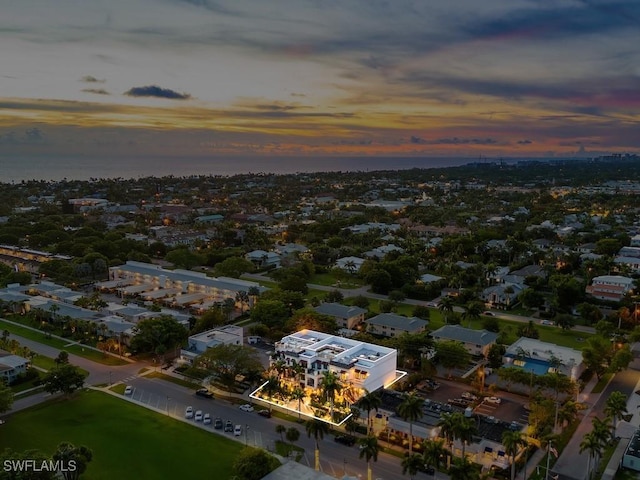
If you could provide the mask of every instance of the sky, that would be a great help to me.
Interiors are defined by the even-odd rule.
[[[0,155],[126,155],[209,156],[252,155],[283,156],[331,155],[520,157],[584,155],[640,151],[640,0],[65,0],[0,0]]]

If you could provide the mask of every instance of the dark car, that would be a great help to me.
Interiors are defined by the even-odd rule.
[[[340,443],[348,446],[352,446],[356,443],[356,439],[354,436],[348,435],[337,435],[339,436],[335,436],[334,440],[338,443]]]
[[[217,429],[221,429],[223,428],[223,424],[222,419],[218,417],[219,418],[215,418],[214,423],[214,428]]]
[[[267,418],[271,418],[271,411],[267,409],[263,409],[265,410],[261,410],[257,413],[260,415]]]
[[[200,389],[195,392],[196,395],[199,396],[210,399],[212,399],[214,396],[210,391],[204,388],[202,389]]]
[[[231,421],[227,421],[225,424],[224,429],[225,432],[233,432],[234,430],[234,426],[232,422]]]
[[[433,466],[426,464],[422,464],[419,468],[420,471],[424,472],[429,475],[435,475],[435,470]]]

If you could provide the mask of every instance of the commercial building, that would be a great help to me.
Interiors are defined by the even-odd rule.
[[[193,335],[188,338],[188,348],[181,350],[181,359],[190,363],[198,356],[204,353],[208,349],[222,344],[233,345],[243,345],[243,328],[233,325],[227,325]]]

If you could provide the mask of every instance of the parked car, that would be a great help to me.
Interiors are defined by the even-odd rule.
[[[267,409],[262,410],[258,411],[258,414],[266,418],[271,418],[271,411]]]
[[[244,404],[239,407],[239,408],[244,411],[247,412],[252,412],[254,411],[254,407],[252,405],[248,404]]]
[[[541,320],[540,323],[542,325],[547,325],[552,326],[555,324],[552,321],[548,320]]]
[[[491,397],[487,397],[485,398],[486,402],[496,404],[501,404],[501,400],[502,401],[500,397],[492,396]]]
[[[202,421],[203,419],[203,412],[201,410],[197,410],[199,411],[196,411],[194,419],[196,421]]]
[[[132,386],[128,386],[125,388],[124,395],[132,395],[133,391],[133,387]]]
[[[474,401],[478,399],[479,398],[475,395],[469,392],[463,392],[461,395],[461,397],[467,400]]]
[[[188,406],[185,411],[185,418],[189,419],[193,418],[194,414],[194,411],[192,406]]]
[[[240,436],[242,433],[242,429],[241,425],[235,425],[233,432],[234,432],[234,436]]]
[[[225,424],[224,429],[225,432],[233,432],[234,427],[231,421],[227,421]]]
[[[223,427],[223,423],[221,418],[217,417],[214,421],[214,428],[217,429],[222,429]]]
[[[425,472],[428,475],[435,475],[435,470],[433,466],[427,464],[423,464],[419,466],[419,471]]]
[[[199,396],[210,399],[211,399],[215,396],[210,391],[205,388],[201,389],[200,389],[195,392],[196,395]]]
[[[495,314],[493,312],[489,311],[485,311],[484,310],[483,315],[488,316],[495,316]]]
[[[335,442],[345,445],[349,446],[353,446],[356,442],[356,438],[354,436],[348,435],[338,435],[334,437]]]
[[[211,424],[212,420],[211,421],[211,416],[209,413],[205,413],[203,419],[203,424],[207,425],[210,424]]]

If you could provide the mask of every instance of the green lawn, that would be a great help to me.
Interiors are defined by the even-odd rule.
[[[97,391],[85,391],[68,400],[61,399],[36,406],[13,415],[2,428],[0,439],[0,451],[7,447],[20,451],[34,448],[50,455],[61,441],[69,441],[76,445],[85,445],[93,451],[93,459],[82,479],[87,480],[144,480],[194,478],[232,479],[232,463],[242,448],[241,444]]]
[[[308,283],[317,285],[330,286],[347,289],[358,288],[365,284],[361,279],[354,277],[344,277],[339,279],[331,273],[317,273],[312,275]]]
[[[0,330],[7,330],[11,333],[58,349],[63,350],[99,363],[107,365],[124,365],[128,362],[110,355],[106,355],[101,352],[75,344],[68,346],[74,340],[64,340],[53,337],[48,339],[43,332],[31,330],[31,329],[9,323],[0,319]]]

